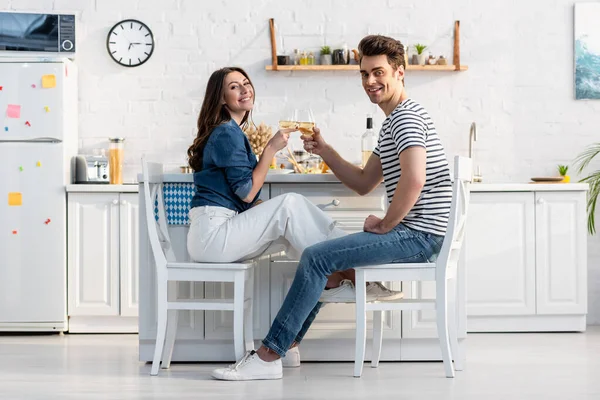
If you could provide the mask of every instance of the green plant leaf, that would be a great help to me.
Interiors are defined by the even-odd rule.
[[[598,197],[600,194],[600,170],[598,170],[586,177],[581,180],[581,182],[589,183],[590,189],[588,195],[587,203],[588,219],[588,229],[589,233],[593,235],[596,233],[595,224],[595,213]]]
[[[578,171],[578,173],[581,173],[600,152],[600,143],[596,143],[589,146],[588,148],[578,155],[574,162],[575,167]]]

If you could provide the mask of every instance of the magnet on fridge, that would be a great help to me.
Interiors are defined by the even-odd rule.
[[[45,106],[44,109],[46,113],[50,112],[50,108],[47,106]]]
[[[45,88],[54,88],[56,85],[56,79],[55,75],[51,74],[47,74],[49,75],[43,75],[42,78],[42,87]]]
[[[25,124],[26,126],[31,127],[31,125],[29,121],[26,121]]]
[[[9,128],[8,127],[4,127],[4,129],[7,133],[9,130]]]
[[[8,195],[8,205],[11,206],[22,206],[22,194],[19,192],[9,192]]]
[[[20,118],[21,110],[21,106],[19,105],[12,104],[8,104],[6,113],[8,118]]]
[[[51,221],[52,220],[48,218],[44,223],[47,225],[49,225]]]
[[[17,235],[17,230],[13,230],[12,233],[13,235]]]
[[[41,167],[41,162],[39,161],[37,161],[36,165],[37,167]]]
[[[20,173],[21,171],[22,173],[24,169],[21,165],[19,168]]]
[[[0,91],[4,90],[3,89],[3,86],[0,86]]]
[[[37,85],[33,84],[30,86],[35,89],[37,87],[35,86]]]

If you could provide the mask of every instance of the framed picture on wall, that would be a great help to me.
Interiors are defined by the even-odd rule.
[[[600,99],[600,3],[581,3],[575,4],[575,16],[574,27],[575,49],[574,53],[575,59],[575,91],[576,99]]]

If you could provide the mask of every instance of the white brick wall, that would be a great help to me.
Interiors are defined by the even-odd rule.
[[[341,0],[252,1],[148,0],[0,0],[1,9],[72,11],[78,13],[78,63],[80,71],[80,146],[83,151],[107,145],[107,136],[126,137],[127,178],[131,180],[139,169],[138,161],[143,153],[162,159],[172,169],[185,162],[185,150],[194,138],[195,122],[208,76],[216,68],[233,64],[244,67],[254,80],[258,96],[254,119],[275,125],[287,104],[311,103],[324,134],[346,158],[359,161],[359,136],[364,130],[365,114],[374,110],[362,91],[357,72],[321,73],[274,73],[263,70],[271,58],[268,19],[274,17],[278,27],[278,46],[289,53],[296,47],[316,51],[323,43],[338,48],[344,41],[353,48],[366,33],[379,33],[393,35],[410,44],[425,42],[436,56],[443,54],[451,60],[453,20],[461,19],[461,60],[470,67],[467,73],[409,73],[406,79],[410,95],[426,106],[436,123],[449,156],[467,153],[469,124],[476,120],[480,139],[475,145],[475,164],[479,165],[486,182],[523,182],[534,176],[554,174],[557,163],[569,163],[587,144],[600,139],[599,125],[600,101],[575,101],[573,83],[573,0],[485,1],[447,0],[372,0],[366,3]],[[155,34],[157,47],[150,61],[139,68],[122,68],[110,59],[105,49],[107,30],[121,18],[137,18],[148,24]],[[594,237],[589,240],[590,323],[600,323],[600,238]],[[379,110],[374,117],[377,126],[385,118]]]

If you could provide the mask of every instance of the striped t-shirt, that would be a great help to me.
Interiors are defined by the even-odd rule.
[[[388,202],[392,201],[401,173],[399,156],[402,151],[415,145],[426,148],[426,182],[416,203],[402,221],[408,227],[437,235],[444,235],[447,227],[452,195],[451,179],[448,164],[442,144],[436,132],[433,122],[427,112],[422,106],[411,99],[407,99],[396,107],[392,113],[384,120],[374,154],[380,157],[387,194]]]

